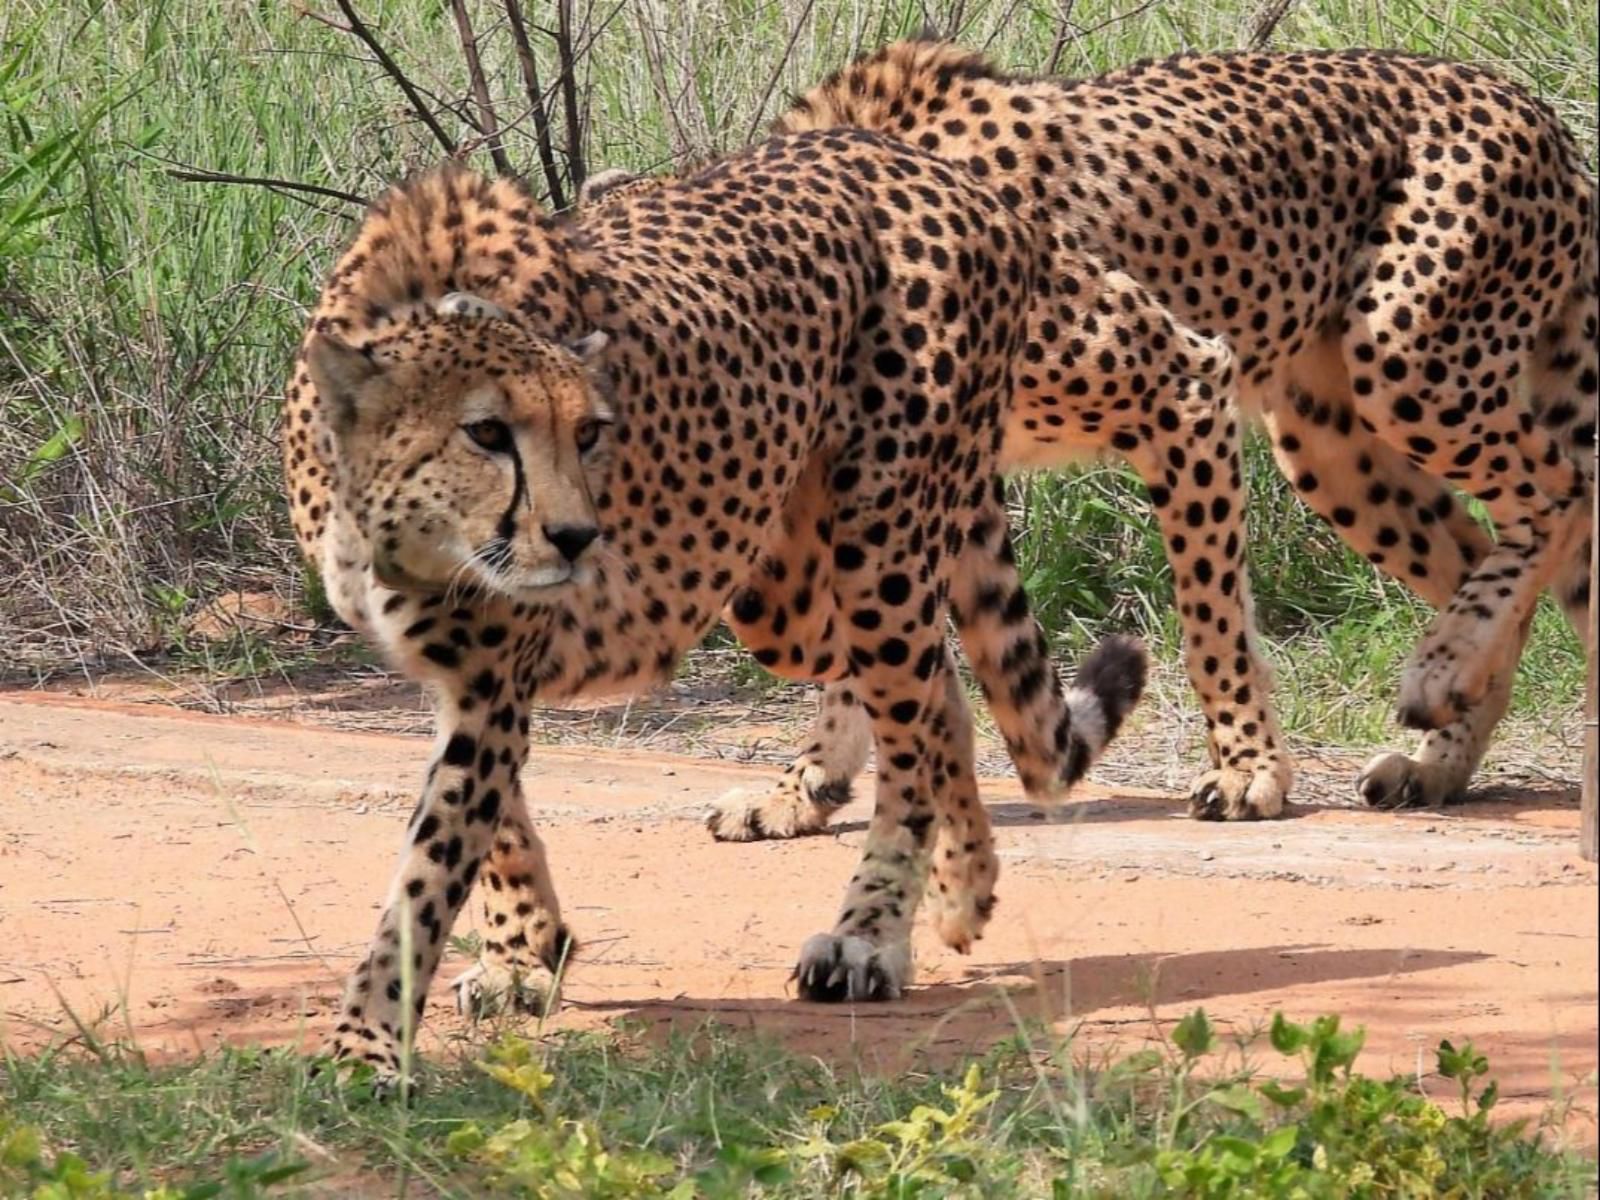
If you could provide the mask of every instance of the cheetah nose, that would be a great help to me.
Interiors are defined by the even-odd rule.
[[[570,525],[543,526],[544,534],[568,562],[575,562],[582,553],[599,535],[599,529],[594,526]]]

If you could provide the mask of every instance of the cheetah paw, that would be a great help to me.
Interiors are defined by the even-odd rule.
[[[1387,810],[1420,807],[1439,807],[1458,798],[1466,782],[1458,777],[1459,772],[1442,765],[1420,762],[1402,753],[1386,752],[1373,757],[1363,768],[1356,782],[1356,792],[1371,807]]]
[[[832,815],[850,799],[850,782],[808,781],[807,775],[821,772],[811,767],[805,771],[787,773],[768,789],[735,788],[721,797],[707,816],[706,824],[716,841],[785,840],[825,832]]]
[[[970,954],[974,942],[981,939],[994,903],[993,897],[982,898],[972,895],[955,898],[946,896],[936,897],[930,895],[928,909],[932,925],[943,944],[960,954]]]
[[[1272,819],[1282,815],[1289,789],[1289,771],[1281,765],[1268,763],[1248,771],[1231,768],[1218,768],[1205,773],[1191,787],[1188,804],[1190,817],[1197,820],[1234,821]]]
[[[985,882],[947,885],[933,881],[927,891],[924,909],[933,927],[943,944],[961,954],[970,954],[974,942],[981,939],[992,914],[996,901],[993,891],[993,881],[997,872],[991,860]]]
[[[523,970],[481,959],[457,977],[452,984],[458,1014],[469,1019],[478,1019],[506,1012],[546,1017],[559,1008],[559,977],[541,965]]]
[[[396,1096],[409,1087],[414,1087],[414,1080],[402,1074],[399,1038],[385,1030],[347,1023],[342,1023],[323,1045],[322,1056],[331,1062],[331,1071],[341,1076],[349,1076],[362,1067],[371,1071],[371,1091],[376,1098],[387,1099]]]
[[[895,1000],[900,997],[910,978],[910,948],[905,942],[881,948],[861,937],[819,934],[809,938],[803,946],[793,974],[801,999],[826,1002]]]

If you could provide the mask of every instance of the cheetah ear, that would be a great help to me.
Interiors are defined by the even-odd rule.
[[[600,356],[609,343],[610,336],[605,330],[595,330],[581,337],[567,342],[565,347],[577,356],[583,364],[591,386],[605,408],[609,409],[615,404],[616,396],[615,383],[611,374],[600,362]]]
[[[329,405],[336,430],[346,430],[354,423],[358,409],[357,398],[364,387],[383,373],[383,366],[368,353],[326,333],[314,333],[307,346],[305,356],[309,374],[319,394]]]
[[[435,306],[436,314],[443,316],[459,316],[481,319],[508,320],[509,316],[507,310],[495,303],[471,293],[461,292],[451,292],[442,297]]]
[[[600,355],[609,343],[609,335],[606,331],[597,329],[583,336],[566,343],[566,348],[576,355],[587,365],[593,366]]]

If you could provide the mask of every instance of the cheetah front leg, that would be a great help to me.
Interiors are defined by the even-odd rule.
[[[949,712],[950,697],[960,694],[946,679],[948,669],[937,631],[906,643],[912,662],[926,656],[934,665],[925,684],[906,672],[869,667],[857,683],[874,730],[879,763],[874,811],[859,865],[852,877],[834,927],[805,941],[794,974],[801,998],[824,1001],[896,1000],[910,983],[912,971],[911,934],[916,912],[927,886],[936,813],[934,790],[948,787],[978,803],[971,759],[962,760],[957,736],[962,718]],[[940,902],[941,933],[959,947],[970,946],[992,908],[992,872],[982,895],[947,894]]]
[[[957,792],[970,809],[978,805],[964,699],[949,672],[941,634],[942,614],[937,589],[891,567],[902,564],[904,555],[874,561],[846,550],[838,559],[845,564],[821,592],[813,590],[816,572],[760,570],[735,596],[726,613],[730,623],[763,663],[801,678],[823,676],[841,663],[854,662],[851,685],[871,723],[880,761],[875,809],[863,855],[835,928],[804,943],[796,973],[801,995],[816,1000],[881,1000],[897,998],[911,977],[910,932],[927,880],[937,795]],[[952,945],[970,947],[989,911],[993,871],[965,871],[957,888],[947,888],[941,906],[941,932]],[[830,519],[791,524],[768,551],[771,562],[805,564],[832,557]],[[993,851],[986,843],[967,853],[972,862]],[[967,883],[991,889],[976,898],[965,895]],[[804,621],[792,619],[799,598]]]
[[[426,776],[423,794],[408,827],[404,846],[372,944],[348,981],[328,1051],[335,1060],[370,1064],[384,1082],[398,1078],[450,930],[474,882],[500,822],[502,809],[515,794],[517,776],[528,744],[516,705],[491,706],[447,695],[439,705],[439,740]],[[411,1009],[403,1007],[409,993]]]
[[[558,1003],[560,972],[577,946],[561,918],[559,902],[549,870],[545,850],[527,814],[520,782],[509,794],[478,879],[483,905],[484,931],[479,960],[453,981],[458,1012],[478,1016],[505,1009],[547,1016]]]

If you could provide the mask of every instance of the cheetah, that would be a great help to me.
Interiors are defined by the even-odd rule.
[[[1266,426],[1276,461],[1298,495],[1355,550],[1440,610],[1401,673],[1400,721],[1424,732],[1416,753],[1380,752],[1358,774],[1357,793],[1374,807],[1442,804],[1464,791],[1504,710],[1538,594],[1551,587],[1581,639],[1589,639],[1587,563],[1597,383],[1596,185],[1559,118],[1521,89],[1478,67],[1390,52],[1181,54],[1084,81],[1010,76],[953,43],[928,39],[893,44],[848,66],[797,101],[773,126],[783,132],[850,126],[886,132],[968,169],[1082,271],[1094,261],[1198,333],[1225,339],[1236,356],[1241,404]],[[1072,334],[1071,316],[1096,310],[1098,295],[1060,288],[1063,319],[1029,340],[1002,448],[1003,469],[1059,467],[1084,451],[1120,453],[1144,480],[1164,533],[1191,681],[1206,715],[1212,766],[1190,790],[1190,815],[1207,820],[1271,817],[1280,813],[1292,778],[1254,642],[1241,556],[1213,550],[1242,536],[1235,473],[1190,450],[1188,426],[1151,421],[1128,404],[1142,379],[1128,363],[1123,395],[1104,394],[1082,375],[1116,367]],[[730,793],[711,814],[710,827],[723,840],[794,836],[823,829],[845,801],[869,751],[847,680],[827,686],[810,744],[771,790]],[[1491,541],[1456,493],[1479,500],[1495,527]],[[993,654],[973,656],[980,681]]]
[[[924,894],[943,942],[965,951],[989,920],[998,865],[974,778],[971,720],[944,643],[945,614],[956,604],[1005,657],[996,718],[1017,731],[1016,754],[1042,792],[1069,786],[1114,733],[1143,686],[1143,648],[1111,639],[1082,664],[1075,687],[1061,687],[1011,561],[995,457],[1041,258],[1031,232],[989,190],[930,154],[863,130],[782,135],[687,178],[572,217],[542,214],[520,184],[446,167],[395,188],[373,207],[323,289],[286,392],[284,463],[295,534],[340,615],[434,693],[438,739],[373,942],[347,983],[330,1052],[395,1079],[453,922],[481,875],[485,934],[481,958],[454,983],[463,1009],[518,995],[546,1003],[572,941],[529,810],[523,774],[535,701],[636,691],[664,678],[727,610],[769,668],[797,679],[849,682],[881,761],[877,809],[835,925],[802,945],[796,972],[802,997],[891,1000],[910,980],[909,930]]]

